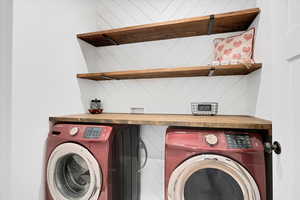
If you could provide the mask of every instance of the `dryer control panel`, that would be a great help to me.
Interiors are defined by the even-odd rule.
[[[166,144],[167,148],[174,148],[182,150],[186,150],[194,152],[196,151],[207,152],[215,151],[244,152],[255,152],[259,151],[262,152],[264,151],[263,140],[260,133],[235,130],[207,129],[187,129],[173,128],[169,128],[166,137]]]
[[[228,145],[229,148],[240,149],[244,149],[253,148],[250,136],[249,135],[241,134],[226,134],[226,138]]]

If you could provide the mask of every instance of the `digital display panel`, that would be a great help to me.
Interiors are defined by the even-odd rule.
[[[229,148],[233,148],[238,149],[236,148],[244,149],[251,148],[253,147],[251,141],[251,139],[249,135],[232,134],[228,134],[226,135],[228,146]]]
[[[95,139],[95,138],[99,138],[101,136],[102,128],[98,127],[90,127],[86,128],[84,135],[84,138]]]
[[[198,106],[198,111],[211,111],[212,109],[212,105],[208,105],[200,104]]]

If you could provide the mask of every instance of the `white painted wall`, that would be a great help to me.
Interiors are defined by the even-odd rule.
[[[13,108],[12,128],[11,177],[11,200],[27,199],[32,200],[42,199],[42,182],[41,178],[43,175],[42,168],[44,143],[46,139],[48,130],[48,119],[49,115],[60,115],[70,113],[77,113],[83,111],[80,99],[80,91],[74,74],[85,69],[85,63],[80,51],[79,45],[75,36],[76,33],[94,30],[96,26],[95,0],[42,0],[38,1],[34,0],[13,0],[13,20],[13,86],[12,90],[13,94],[12,104]]]
[[[261,8],[261,13],[259,17],[253,24],[257,27],[256,38],[255,47],[256,45],[255,52],[255,60],[263,63],[263,67],[261,71],[253,73],[249,75],[249,86],[252,82],[254,85],[259,84],[259,85],[256,89],[258,94],[257,97],[257,101],[255,113],[256,116],[271,120],[272,118],[272,97],[273,99],[272,90],[272,83],[273,71],[272,58],[273,52],[272,35],[273,37],[272,30],[272,25],[271,27],[272,21],[271,14],[272,10],[270,1],[257,0],[257,7]]]
[[[0,199],[9,199],[10,172],[11,148],[11,77],[11,67],[12,35],[12,2],[9,0],[0,0],[0,95],[0,158],[0,181],[0,189]]]

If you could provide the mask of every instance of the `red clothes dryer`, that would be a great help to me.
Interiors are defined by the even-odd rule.
[[[46,163],[46,200],[128,200],[134,199],[138,200],[139,194],[139,176],[138,172],[139,161],[137,151],[138,145],[139,131],[137,126],[117,126],[95,125],[71,124],[57,124],[50,129],[47,142]]]
[[[168,128],[166,137],[165,174],[165,199],[168,200],[266,200],[266,182],[264,148],[261,136],[256,133],[251,133],[239,131],[182,129]]]

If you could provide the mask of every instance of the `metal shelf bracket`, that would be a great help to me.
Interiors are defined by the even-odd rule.
[[[102,36],[111,42],[115,45],[119,45],[119,43],[115,40],[113,39],[109,36],[105,34],[102,35]]]
[[[117,80],[115,79],[114,78],[102,75],[101,78],[109,80]]]
[[[214,72],[215,74],[216,68],[215,67],[211,67],[209,70],[208,76],[213,76]]]
[[[215,23],[215,15],[210,15],[210,17],[208,27],[208,35],[212,34],[213,32],[214,27]]]

